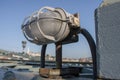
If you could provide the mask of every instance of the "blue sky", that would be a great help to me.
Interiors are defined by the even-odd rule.
[[[94,16],[94,10],[99,6],[102,1],[103,0],[0,0],[0,49],[10,50],[11,51],[15,51],[19,52],[22,51],[22,46],[21,41],[26,40],[23,35],[21,29],[21,25],[25,17],[44,6],[59,7],[64,8],[67,12],[72,13],[76,13],[77,11],[80,15],[80,23],[81,27],[85,28],[90,32],[94,39],[95,39],[95,33]],[[63,57],[79,58],[82,57],[89,57],[91,56],[89,48],[87,42],[84,37],[80,35],[79,37],[79,41],[78,43],[70,44],[63,46]],[[31,43],[27,41],[27,44],[26,51],[28,47],[29,47],[31,51],[39,52],[41,50],[41,46],[36,45]],[[53,44],[48,45],[47,54],[54,55],[55,55],[55,49]]]

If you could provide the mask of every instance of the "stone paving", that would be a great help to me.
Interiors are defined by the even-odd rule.
[[[39,73],[39,68],[38,67],[34,67],[26,65],[22,65],[18,64],[17,63],[15,68],[10,68],[6,66],[10,66],[16,65],[14,63],[0,63],[0,80],[94,80],[89,78],[75,77],[71,77],[70,75],[70,78],[62,78],[64,79],[59,78],[55,79],[51,79],[40,77],[38,71]]]

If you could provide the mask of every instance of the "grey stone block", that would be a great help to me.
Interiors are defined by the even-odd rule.
[[[95,12],[95,16],[96,32],[96,36],[97,52],[97,59],[98,65],[97,63],[98,76],[103,78],[114,79],[120,79],[120,0],[105,0],[106,3],[110,3],[109,4],[102,6],[99,7]],[[102,4],[104,4],[103,2]]]

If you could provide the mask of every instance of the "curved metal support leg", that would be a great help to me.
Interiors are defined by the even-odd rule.
[[[57,42],[56,44],[55,42],[56,48],[56,68],[62,68],[62,43],[61,42]],[[47,44],[46,45],[42,45],[41,54],[41,68],[45,68],[45,56]]]
[[[92,37],[89,32],[85,29],[81,29],[81,32],[87,40],[89,44],[91,52],[93,63],[93,73],[94,77],[93,75],[94,79],[97,79],[97,68],[96,55],[96,46],[94,41]]]
[[[46,49],[47,45],[42,45],[41,54],[41,68],[45,68],[45,57]]]

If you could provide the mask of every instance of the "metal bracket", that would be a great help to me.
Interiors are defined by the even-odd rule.
[[[93,78],[94,80],[97,79],[97,64],[96,60],[97,62],[96,57],[96,46],[94,40],[90,34],[86,29],[80,29],[79,33],[80,31],[81,35],[82,33],[85,38],[86,38],[90,48],[93,62]],[[56,47],[56,68],[60,69],[61,67],[62,69],[62,41],[60,42],[55,43]],[[42,46],[41,55],[41,68],[44,68],[45,66],[45,53],[47,45],[48,44]]]

